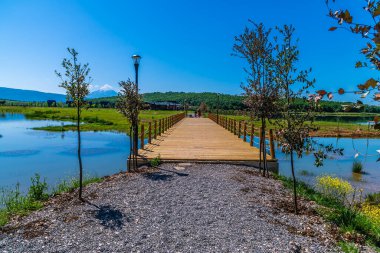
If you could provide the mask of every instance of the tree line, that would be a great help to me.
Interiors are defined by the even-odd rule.
[[[147,103],[152,102],[166,102],[171,101],[183,105],[184,103],[188,106],[190,110],[196,110],[202,102],[207,105],[207,109],[211,112],[215,112],[219,105],[220,112],[227,115],[240,114],[248,109],[244,103],[245,95],[237,95],[221,94],[209,92],[198,93],[192,92],[154,92],[152,93],[146,93],[142,95],[143,102]],[[63,102],[49,103],[49,101],[41,102],[28,102],[4,100],[0,100],[0,106],[13,106],[58,107],[73,107],[72,103]],[[345,105],[353,105],[356,103],[350,102],[328,101],[321,101],[319,104],[319,110],[322,112],[343,112],[347,111]],[[106,98],[88,99],[88,107],[93,108],[116,108],[117,97],[110,97]],[[352,112],[380,113],[380,107],[373,105],[364,105],[359,108],[351,107],[349,111]],[[300,109],[306,110],[308,106],[308,102],[301,98],[299,98],[290,106],[295,106]]]

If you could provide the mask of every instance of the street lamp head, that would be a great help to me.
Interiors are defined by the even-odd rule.
[[[134,62],[135,65],[138,65],[140,61],[141,57],[140,55],[133,55],[132,58]]]

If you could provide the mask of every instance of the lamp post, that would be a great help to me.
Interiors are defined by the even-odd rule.
[[[133,142],[133,151],[136,156],[138,155],[138,115],[136,115],[135,123],[133,127],[134,131]],[[138,95],[138,71],[139,65],[141,58],[141,56],[137,55],[133,55],[132,58],[134,63],[135,71],[135,77],[136,91],[136,95]]]

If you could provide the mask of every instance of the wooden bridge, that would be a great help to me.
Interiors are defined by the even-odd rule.
[[[186,118],[184,114],[179,114],[154,122],[149,124],[148,131],[144,131],[144,126],[142,126],[141,137],[141,149],[139,150],[138,161],[139,164],[145,164],[155,158],[160,157],[161,162],[183,162],[216,163],[243,164],[251,166],[258,166],[259,162],[259,149],[254,146],[254,138],[260,139],[254,136],[254,127],[249,133],[247,130],[247,124],[222,116],[218,117],[210,113],[209,118]],[[268,165],[271,170],[278,170],[278,163],[275,157],[272,133],[270,131],[270,155],[267,155]],[[144,145],[144,138],[148,135],[148,144]]]

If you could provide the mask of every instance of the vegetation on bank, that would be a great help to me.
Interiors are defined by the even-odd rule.
[[[303,182],[298,182],[296,188],[298,195],[308,200],[316,202],[319,206],[316,211],[320,215],[326,220],[338,226],[339,230],[339,239],[342,240],[339,244],[344,252],[359,252],[354,243],[366,244],[380,251],[380,193],[370,194],[364,197],[364,202],[361,198],[361,189],[355,189],[348,181],[329,176],[324,176],[317,179],[317,184],[315,188],[311,187]],[[292,189],[293,185],[292,179],[278,175],[274,175],[277,179],[281,180],[286,188]]]
[[[317,129],[317,131],[311,132],[310,135],[316,137],[380,137],[380,131],[367,126],[367,124],[362,124],[342,122],[338,118],[343,115],[346,119],[351,117],[355,118],[359,117],[358,113],[325,113],[324,116],[327,117],[336,117],[336,122],[329,120],[330,121],[321,120],[321,118],[315,120],[313,124]],[[245,121],[254,124],[255,129],[259,129],[262,125],[261,121],[257,120],[252,121],[250,117],[243,115],[236,116],[232,116],[224,115],[229,118],[237,120]],[[276,124],[272,121],[266,121],[267,128],[276,129]],[[360,118],[361,117],[372,117],[376,115],[372,114],[360,114]]]
[[[11,218],[15,216],[23,216],[27,215],[33,211],[40,209],[44,206],[44,202],[48,200],[49,198],[65,192],[71,192],[79,187],[79,178],[73,178],[69,180],[63,180],[55,186],[49,191],[49,187],[44,178],[42,181],[39,174],[35,174],[35,176],[31,178],[31,185],[28,190],[27,194],[22,194],[20,190],[20,185],[17,183],[14,189],[6,189],[4,188],[0,189],[0,228],[8,223]],[[102,181],[102,178],[96,177],[85,177],[83,181],[83,186],[93,183]]]
[[[119,113],[114,109],[105,109],[92,108],[82,111],[81,116],[83,124],[81,126],[81,131],[115,131],[128,133],[130,125],[128,121]],[[58,108],[50,107],[52,108],[38,107],[0,107],[0,113],[17,113],[24,114],[29,119],[45,119],[74,122],[77,118],[75,108]],[[177,111],[141,111],[139,116],[142,123],[166,117],[178,113]],[[68,124],[70,125],[52,126],[38,127],[37,130],[58,131],[76,131],[76,124]]]
[[[129,130],[129,122],[119,113],[115,109],[93,108],[82,111],[82,121],[85,123],[81,125],[81,131],[115,131],[127,133]],[[380,136],[379,130],[368,129],[368,125],[361,125],[350,123],[327,121],[316,120],[315,125],[320,129],[312,135],[314,136],[331,137],[339,136],[346,137],[352,136],[361,137],[369,136],[373,137]],[[23,114],[29,119],[37,119],[41,120],[46,119],[73,122],[76,120],[75,108],[18,107],[12,106],[0,107],[0,113],[18,113]],[[140,112],[139,116],[142,123],[166,117],[178,113],[177,111],[161,111],[145,110]],[[38,130],[55,131],[76,131],[75,123],[58,126],[47,126],[35,128]],[[375,114],[346,113],[335,113],[323,114],[326,116],[363,117],[373,117]],[[240,115],[238,116],[228,116],[229,118],[251,122],[249,116]],[[253,121],[257,130],[261,125],[261,121]],[[270,128],[274,128],[274,124],[268,121],[266,125]]]
[[[213,113],[218,108],[225,114],[231,115],[236,114],[237,111],[242,111],[246,109],[246,107],[243,102],[245,97],[241,95],[220,94],[218,99],[218,93],[208,92],[197,93],[195,92],[154,92],[152,93],[146,93],[142,95],[144,102],[166,102],[170,101],[178,103],[182,105],[185,103],[193,110],[197,108],[203,101]],[[336,112],[345,112],[342,105],[353,104],[352,102],[326,101],[320,101],[320,108],[321,112],[335,113]],[[92,99],[88,100],[93,108],[115,108],[117,97],[111,97]],[[18,101],[0,100],[0,106],[16,106],[39,107],[48,107],[48,102],[26,102]],[[380,113],[380,106],[364,105],[361,109],[351,108],[351,112],[364,113]],[[308,105],[300,99],[295,104],[301,109]],[[66,107],[67,104],[58,102],[57,107]]]
[[[237,111],[247,110],[247,108],[242,101],[246,98],[242,95],[238,95],[220,94],[218,99],[218,93],[206,92],[201,93],[189,92],[155,92],[151,93],[147,93],[143,94],[143,98],[144,102],[163,102],[172,101],[181,104],[185,103],[190,106],[191,109],[196,109],[203,101],[213,113],[218,108],[226,114],[231,115],[236,114]],[[329,113],[344,112],[344,107],[341,105],[355,104],[351,102],[327,101],[321,101],[319,107],[320,111]],[[361,109],[351,108],[351,112],[362,113],[380,113],[380,106],[364,105]],[[111,107],[115,107],[117,97],[93,99],[91,101],[96,104],[105,104]],[[307,103],[301,99],[298,99],[295,104],[299,109],[303,109],[307,107]]]

